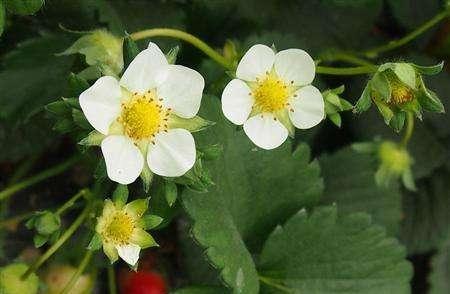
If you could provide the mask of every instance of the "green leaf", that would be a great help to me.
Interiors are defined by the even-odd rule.
[[[387,293],[410,293],[409,281],[412,276],[412,267],[406,259],[405,250],[395,239],[386,237],[384,230],[380,227],[372,224],[369,215],[362,213],[357,213],[338,217],[336,206],[316,208],[309,216],[303,209],[288,220],[283,227],[277,227],[267,239],[260,257],[260,264],[258,268],[264,284],[263,289],[273,289],[271,284],[277,284],[289,289],[294,293],[307,293],[311,294],[352,293],[370,294]]]
[[[89,88],[89,83],[83,78],[73,73],[70,73],[69,78],[69,96],[74,97],[78,97],[82,92],[88,88]]]
[[[6,8],[12,13],[20,15],[31,15],[36,13],[43,5],[44,4],[44,0],[4,0],[6,5]]]
[[[369,214],[373,217],[375,223],[382,225],[386,228],[389,235],[396,235],[402,217],[401,196],[398,184],[388,188],[381,188],[375,183],[374,174],[377,167],[377,162],[373,155],[357,153],[348,146],[330,155],[321,156],[320,163],[325,184],[325,190],[323,198],[321,202],[325,204],[330,204],[337,203],[341,215],[357,212],[365,212]]]
[[[219,160],[207,162],[206,166],[210,169],[215,180],[215,185],[206,193],[197,193],[186,189],[182,195],[182,201],[188,214],[193,220],[193,236],[206,250],[206,254],[210,260],[222,273],[222,278],[235,292],[248,293],[258,293],[259,283],[251,253],[259,251],[265,238],[275,226],[303,207],[309,207],[317,202],[324,186],[319,176],[319,167],[316,161],[311,163],[309,149],[306,145],[300,145],[294,154],[291,153],[291,145],[287,143],[275,150],[268,151],[256,149],[243,132],[237,132],[235,127],[225,122],[222,118],[220,103],[216,97],[208,97],[202,105],[201,114],[209,119],[220,121],[214,129],[197,134],[197,141],[200,146],[218,142],[224,146],[224,151]]]
[[[437,170],[430,179],[423,180],[417,183],[417,192],[405,192],[403,199],[403,204],[404,218],[402,225],[400,237],[403,243],[408,248],[408,252],[412,254],[424,253],[438,248],[441,243],[447,238],[449,229],[450,219],[450,215],[447,208],[450,207],[450,197],[448,197],[450,192],[449,173],[442,170]]]
[[[446,241],[442,243],[437,253],[432,260],[432,272],[429,279],[431,286],[430,294],[443,294],[450,293],[450,237],[448,237]]]
[[[124,206],[127,202],[129,194],[128,188],[127,185],[118,184],[114,192],[113,193],[112,199],[114,203],[120,207]]]

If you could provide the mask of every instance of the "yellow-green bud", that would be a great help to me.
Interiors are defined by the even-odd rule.
[[[400,175],[411,167],[411,158],[409,154],[406,149],[392,142],[386,141],[381,144],[379,148],[379,157],[381,161],[381,164],[391,172],[397,175]]]
[[[29,275],[27,279],[23,280],[22,281],[21,276],[27,271],[28,267],[26,264],[20,263],[14,263],[0,269],[0,293],[5,294],[18,294],[20,293],[33,294],[37,293],[39,284],[39,280],[37,276],[33,273]]]

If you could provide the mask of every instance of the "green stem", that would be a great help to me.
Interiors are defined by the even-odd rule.
[[[346,62],[350,64],[361,66],[375,66],[373,63],[363,58],[358,57],[351,53],[345,52],[333,51],[329,51],[331,52],[327,52],[320,55],[320,60],[323,61],[329,62],[340,61]]]
[[[234,69],[234,66],[225,58],[219,53],[208,45],[203,41],[196,37],[186,32],[174,29],[166,28],[154,28],[133,33],[130,36],[134,41],[152,37],[170,37],[180,39],[189,43],[199,49],[212,59],[227,69],[232,70]]]
[[[11,185],[0,192],[0,201],[4,200],[8,198],[14,194],[30,186],[38,183],[49,178],[57,175],[63,172],[80,160],[79,155],[72,157],[62,163],[50,168],[43,171],[35,175],[25,179],[15,184]]]
[[[62,216],[60,215],[68,209],[68,208],[72,207],[79,198],[85,196],[89,191],[86,189],[82,189],[68,200],[61,206],[57,209],[56,214]]]
[[[284,293],[293,293],[295,292],[291,289],[283,285],[279,284],[277,280],[271,278],[260,276],[259,275],[259,280],[264,283],[270,286],[279,290]]]
[[[414,129],[414,117],[413,113],[409,112],[407,113],[406,122],[406,129],[401,144],[404,147],[406,147],[408,143],[412,136]]]
[[[371,58],[376,58],[379,54],[395,49],[404,45],[408,43],[413,40],[444,19],[449,15],[449,10],[444,10],[436,15],[413,31],[408,34],[402,38],[395,40],[393,40],[386,44],[366,51],[363,53],[366,57]]]
[[[35,271],[49,258],[71,237],[78,228],[84,221],[87,216],[89,215],[92,205],[91,201],[90,201],[68,229],[64,232],[54,244],[42,255],[36,260],[22,276],[22,280],[26,280],[29,275]]]
[[[15,171],[11,177],[8,182],[8,185],[11,185],[15,183],[28,173],[28,172],[33,166],[39,158],[41,154],[36,154],[29,158],[30,159],[25,159],[25,161],[19,165],[19,166]]]
[[[93,251],[89,250],[87,250],[83,258],[76,271],[69,282],[65,287],[61,293],[61,294],[65,294],[69,293],[69,292],[75,284],[81,275],[84,271],[86,267],[89,263],[92,257],[93,253]]]
[[[331,67],[317,66],[316,69],[316,73],[320,74],[331,75],[353,75],[366,74],[373,73],[377,71],[377,66],[367,65],[366,66],[348,67],[341,68]]]
[[[108,275],[109,293],[111,294],[115,294],[117,293],[116,284],[115,278],[114,265],[110,264],[109,266],[108,264]]]

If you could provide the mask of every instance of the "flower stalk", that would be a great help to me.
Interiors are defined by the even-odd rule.
[[[83,258],[76,271],[69,282],[65,287],[61,294],[65,294],[69,293],[72,288],[75,284],[80,276],[84,271],[86,267],[89,263],[91,259],[94,252],[90,250],[86,250],[86,252]]]
[[[384,45],[370,49],[364,52],[363,55],[367,57],[372,59],[378,57],[382,53],[393,50],[406,44],[410,42],[443,20],[449,15],[449,8],[439,13],[429,20],[402,38],[395,40],[393,40]]]
[[[129,36],[135,41],[152,37],[170,37],[178,39],[185,41],[189,43],[200,50],[212,59],[227,69],[232,70],[233,66],[228,60],[210,46],[200,39],[193,35],[180,30],[167,28],[156,28],[135,32]]]
[[[60,174],[65,171],[72,166],[81,159],[79,155],[76,155],[61,163],[57,165],[43,171],[35,175],[25,179],[4,189],[4,190],[0,191],[0,202],[8,198],[16,193],[42,181]]]
[[[338,68],[334,67],[318,66],[316,68],[316,73],[318,74],[331,75],[353,75],[368,74],[373,73],[377,71],[378,67],[374,65],[363,65],[365,66],[348,67]]]
[[[409,112],[406,117],[406,128],[403,139],[402,138],[401,144],[405,149],[407,145],[412,136],[414,129],[414,117],[413,113]]]

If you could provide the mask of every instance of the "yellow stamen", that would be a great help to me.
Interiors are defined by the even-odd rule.
[[[126,134],[135,141],[148,138],[163,130],[164,126],[163,121],[167,114],[160,103],[160,99],[158,99],[154,91],[142,95],[135,93],[134,94],[130,101],[129,101],[122,106],[122,112],[119,120],[123,125]]]
[[[257,79],[256,84],[252,92],[252,94],[255,99],[255,108],[260,112],[269,112],[273,113],[286,107],[288,98],[292,91],[291,86],[286,84],[285,82],[278,78],[277,74],[271,73],[267,73],[263,79]]]
[[[400,83],[393,83],[392,86],[391,99],[390,103],[393,104],[402,104],[412,100],[414,97],[414,95],[411,89],[405,85],[404,85]]]
[[[115,244],[128,244],[132,234],[135,227],[133,219],[126,213],[122,211],[116,211],[110,219],[109,223],[106,227],[104,232],[103,237]]]

